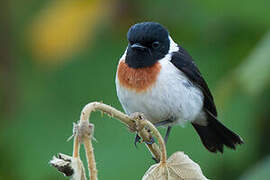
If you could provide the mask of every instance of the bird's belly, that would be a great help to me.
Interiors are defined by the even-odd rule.
[[[154,92],[145,92],[140,94],[132,92],[129,90],[120,88],[119,91],[122,91],[119,96],[120,101],[123,107],[127,114],[130,114],[136,112],[140,112],[144,114],[148,120],[149,120],[153,123],[156,123],[165,120],[169,119],[173,119],[174,114],[172,110],[169,106],[166,106],[167,102],[156,93]],[[125,91],[124,93],[122,92]]]
[[[181,72],[172,65],[174,67],[169,67],[169,72],[167,67],[165,72],[164,66],[171,66],[171,64],[163,64],[163,66],[155,84],[150,88],[146,91],[142,92],[137,92],[130,89],[124,87],[120,85],[116,78],[117,94],[119,99],[123,107],[127,114],[130,114],[136,112],[141,112],[145,115],[147,119],[154,123],[160,122],[166,120],[172,120],[176,123],[182,124],[187,121],[193,121],[201,111],[203,104],[203,96],[201,91],[190,82],[187,79]]]

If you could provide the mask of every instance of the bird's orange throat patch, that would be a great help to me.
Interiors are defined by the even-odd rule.
[[[138,68],[137,69],[129,67],[123,60],[121,60],[118,66],[117,75],[120,85],[125,87],[136,91],[137,92],[142,92],[146,91],[153,85],[154,85],[161,69],[161,66],[159,62],[155,63],[154,65],[150,67]]]

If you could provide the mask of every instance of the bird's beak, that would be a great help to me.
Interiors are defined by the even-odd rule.
[[[147,48],[139,43],[134,43],[136,44],[132,44],[131,47],[133,50],[138,50],[143,51],[147,49]]]

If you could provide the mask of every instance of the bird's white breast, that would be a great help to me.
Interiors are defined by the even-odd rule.
[[[161,68],[156,81],[152,86],[145,91],[141,92],[136,92],[135,90],[129,89],[121,85],[119,81],[118,76],[116,76],[116,84],[117,94],[120,101],[126,113],[130,114],[134,112],[142,112],[151,122],[155,123],[166,120],[170,119],[174,121],[174,123],[178,123],[182,124],[188,121],[194,121],[201,111],[203,106],[203,95],[199,88],[195,87],[182,72],[178,69],[169,61],[170,57],[170,53],[166,57],[159,61]]]

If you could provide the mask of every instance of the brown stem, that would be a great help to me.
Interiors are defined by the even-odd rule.
[[[151,130],[153,134],[157,137],[159,145],[160,145],[161,153],[161,164],[165,164],[167,159],[166,145],[165,144],[163,138],[159,132],[156,128],[150,121],[145,120],[141,123],[145,126],[148,126]]]
[[[99,110],[102,112],[107,114],[119,120],[123,123],[128,125],[130,127],[134,126],[134,120],[129,117],[129,116],[114,108],[108,105],[101,103],[97,102],[93,102],[88,104],[83,108],[80,119],[83,120],[88,120],[90,115],[92,111]]]
[[[89,127],[89,118],[92,111],[98,110],[111,116],[117,119],[121,122],[127,125],[132,132],[137,131],[146,143],[147,142],[151,141],[152,136],[150,132],[145,128],[147,125],[150,129],[157,138],[161,149],[161,151],[156,143],[150,144],[146,144],[149,150],[156,159],[161,161],[161,164],[165,164],[167,158],[166,147],[162,137],[159,132],[152,123],[148,121],[143,118],[142,120],[140,116],[134,118],[127,115],[108,105],[101,103],[97,102],[93,102],[86,105],[83,109],[81,113],[79,127],[77,128],[83,128],[79,132],[83,134],[75,134],[74,145],[73,157],[79,157],[79,152],[80,140],[83,140],[84,146],[86,150],[86,158],[87,156],[89,175],[91,180],[97,180],[97,171],[94,153],[92,145],[91,138],[93,134],[93,131],[86,133],[82,130],[86,127]]]
[[[99,179],[97,177],[97,171],[95,159],[94,152],[92,144],[91,139],[84,138],[84,146],[86,151],[86,155],[87,159],[89,172],[89,176],[91,180],[95,180]]]
[[[111,116],[117,119],[121,122],[125,124],[129,127],[129,129],[133,131],[137,131],[136,126],[136,120],[116,109],[108,105],[98,102],[93,102],[88,104],[83,108],[80,119],[82,121],[87,121],[89,118],[92,111],[98,110]],[[157,145],[158,144],[152,143],[154,144],[147,144],[148,149],[157,160],[160,160],[160,154],[161,154],[160,150]],[[139,132],[139,134],[145,142],[149,142],[151,139],[151,135],[148,131],[143,128],[141,128]],[[166,157],[165,155],[165,159],[166,161]]]
[[[78,135],[75,135],[73,145],[73,156],[74,158],[78,158],[79,157],[80,145],[79,139]]]
[[[151,144],[145,143],[145,144],[150,152],[151,152],[152,156],[155,157],[156,160],[159,161],[160,161],[160,158],[161,152],[157,144],[155,143]],[[140,138],[141,136],[142,138],[145,142],[149,142],[153,139],[151,139],[152,137],[150,133],[145,129],[141,129],[143,130],[140,130],[138,134],[139,134]]]

